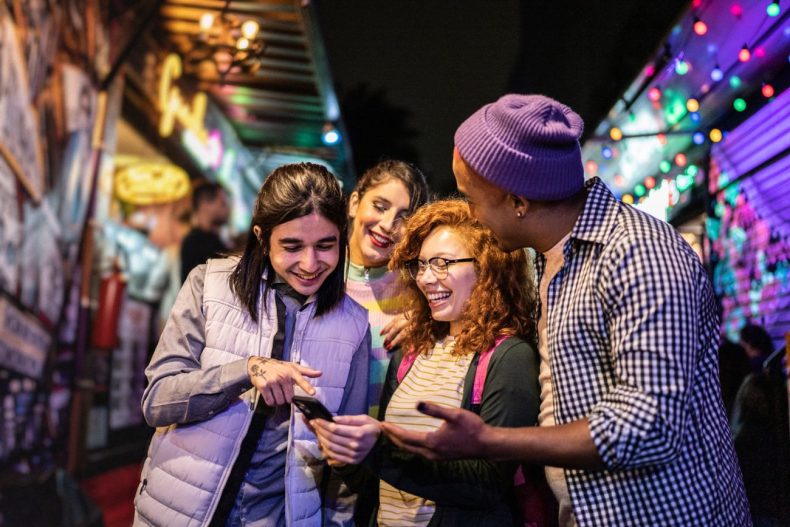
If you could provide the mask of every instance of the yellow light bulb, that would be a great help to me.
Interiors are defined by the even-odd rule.
[[[238,50],[245,50],[249,48],[250,43],[248,39],[243,37],[242,37],[237,40],[236,46]]]
[[[688,99],[686,103],[686,107],[688,111],[693,113],[698,111],[699,109],[699,103],[697,99],[691,98],[689,99]]]
[[[204,13],[201,17],[199,23],[201,31],[206,31],[210,29],[213,25],[214,21],[214,15],[210,13]]]
[[[259,30],[259,25],[256,21],[252,20],[248,20],[243,23],[241,27],[241,31],[243,36],[250,40],[254,39],[257,35]]]
[[[610,131],[610,136],[612,140],[617,141],[621,140],[623,136],[622,132],[619,128],[615,127],[612,127]]]

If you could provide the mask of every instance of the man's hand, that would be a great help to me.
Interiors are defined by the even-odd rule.
[[[291,403],[294,393],[294,384],[299,385],[307,394],[315,395],[315,390],[304,377],[320,377],[321,372],[295,363],[281,361],[264,357],[251,357],[248,361],[248,374],[253,385],[261,394],[266,404],[271,407]]]
[[[380,335],[384,337],[383,345],[388,351],[401,344],[405,335],[404,330],[408,326],[408,321],[405,314],[401,313],[393,318],[380,332]]]
[[[318,438],[322,449],[330,465],[359,464],[363,461],[375,444],[381,432],[381,422],[367,415],[358,415],[352,416],[335,416],[334,422],[329,422],[322,419],[314,419],[310,423]]]
[[[430,403],[422,402],[416,407],[419,411],[427,415],[442,419],[446,421],[434,432],[414,432],[386,422],[381,423],[382,429],[393,442],[400,448],[432,460],[464,458],[485,457],[484,438],[490,429],[479,416],[469,411],[456,408],[450,408]]]

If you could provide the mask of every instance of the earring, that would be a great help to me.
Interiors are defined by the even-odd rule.
[[[520,218],[524,215],[523,214],[521,211],[517,211],[516,214],[517,217]]]

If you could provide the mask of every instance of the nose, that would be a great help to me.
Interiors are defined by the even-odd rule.
[[[299,262],[302,270],[309,273],[316,271],[316,268],[319,261],[318,255],[316,249],[312,248],[306,248],[303,252]]]
[[[385,213],[379,223],[380,228],[387,234],[390,235],[394,232],[397,221],[396,210],[390,210]]]
[[[438,280],[429,264],[418,276],[416,280],[419,286],[423,286],[428,285],[434,283]]]

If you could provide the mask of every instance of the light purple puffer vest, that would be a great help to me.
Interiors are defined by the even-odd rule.
[[[251,421],[255,390],[250,390],[240,396],[237,402],[207,421],[158,429],[152,440],[143,469],[136,499],[135,525],[202,527],[208,525]],[[322,376],[309,380],[317,390],[317,396],[333,414],[339,410],[352,358],[368,331],[368,312],[346,296],[336,308],[318,318],[313,318],[316,303],[311,302],[305,310],[298,312],[291,351],[291,360],[322,371]],[[238,258],[209,260],[206,270],[203,303],[206,320],[206,344],[200,358],[203,368],[226,363],[253,355],[270,356],[277,324],[273,290],[268,292],[266,312],[259,308],[259,324],[254,324],[246,311],[237,301],[228,287],[228,279]],[[319,526],[322,522],[321,499],[318,491],[323,473],[324,462],[314,434],[307,428],[298,412],[294,411],[291,417],[286,465],[286,524],[295,527]]]

